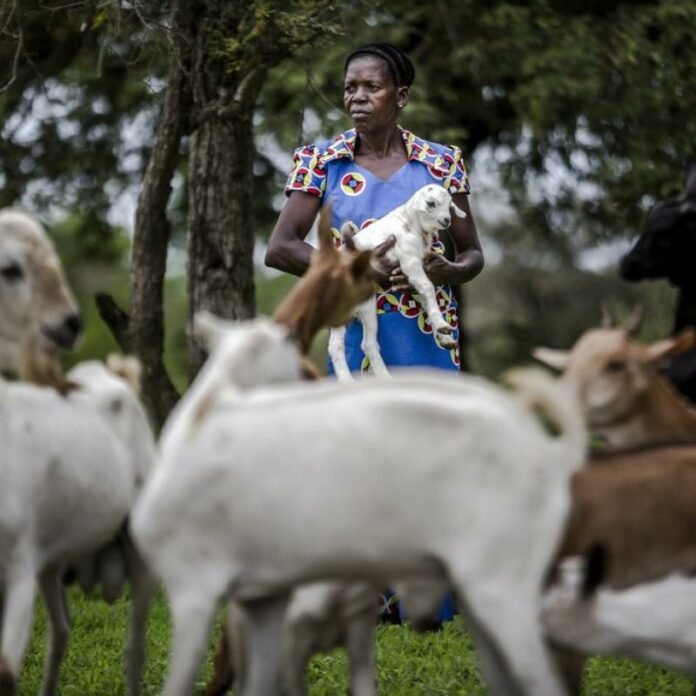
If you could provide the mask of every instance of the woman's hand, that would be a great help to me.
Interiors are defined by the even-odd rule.
[[[454,269],[454,264],[450,261],[442,254],[431,251],[426,256],[424,260],[424,269],[431,282],[436,286],[447,284],[451,282]]]
[[[436,286],[443,285],[449,283],[453,268],[453,264],[448,260],[442,254],[430,251],[426,256],[423,263],[425,272],[431,282]],[[405,291],[412,295],[418,292],[411,286],[407,277],[398,265],[391,270],[388,283],[392,290],[400,292]]]
[[[391,284],[390,278],[394,269],[399,267],[396,262],[389,261],[386,257],[387,252],[394,247],[396,241],[396,237],[392,235],[388,239],[377,246],[373,250],[371,260],[371,264],[374,278],[379,285],[387,289]]]

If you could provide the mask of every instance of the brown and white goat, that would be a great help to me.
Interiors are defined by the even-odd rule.
[[[533,352],[534,357],[550,366],[563,371],[563,378],[577,389],[587,420],[588,427],[592,434],[604,439],[610,447],[636,446],[651,443],[696,440],[696,412],[658,372],[657,365],[664,359],[690,349],[696,342],[696,332],[690,328],[675,336],[644,346],[631,341],[630,329],[601,327],[586,331],[569,351],[538,348]]]
[[[330,223],[330,214],[327,207],[321,214],[318,233],[320,246],[312,255],[309,268],[272,315],[273,320],[289,329],[291,337],[296,341],[302,355],[307,356],[313,339],[321,328],[343,326],[351,317],[356,306],[364,302],[374,293],[376,281],[370,265],[372,254],[370,250],[357,251],[350,243],[340,252],[333,244]]]
[[[694,330],[685,330],[676,336],[644,346],[631,342],[631,329],[606,327],[588,330],[569,351],[535,350],[535,358],[564,371],[564,378],[576,387],[592,433],[604,438],[613,449],[594,456],[587,467],[574,476],[572,512],[558,557],[558,572],[545,597],[543,618],[548,637],[567,651],[563,663],[569,686],[578,691],[585,654],[615,654],[660,663],[696,677],[696,580],[692,577],[696,566],[696,444],[677,444],[696,441],[696,413],[657,371],[658,362],[689,349],[694,345]]]
[[[674,445],[639,449],[594,456],[587,467],[574,475],[572,483],[572,510],[557,558],[556,573],[545,594],[542,615],[544,627],[549,641],[563,649],[563,671],[570,691],[578,694],[585,657],[594,654],[621,655],[660,664],[696,677],[696,457],[696,445]]]

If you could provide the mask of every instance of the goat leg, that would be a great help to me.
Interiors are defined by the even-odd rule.
[[[57,687],[60,664],[63,658],[67,644],[70,625],[65,590],[61,577],[62,568],[53,567],[44,571],[39,578],[40,587],[48,615],[50,630],[50,642],[46,662],[45,674],[42,689],[43,696],[52,696],[57,693]]]
[[[438,305],[434,287],[428,278],[419,260],[405,259],[400,261],[402,270],[408,279],[410,284],[414,287],[423,300],[427,317],[433,329],[433,336],[442,348],[451,349],[458,345],[452,335],[452,328],[443,317]]]

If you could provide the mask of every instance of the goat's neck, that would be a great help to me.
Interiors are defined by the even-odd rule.
[[[675,334],[689,326],[696,326],[696,284],[689,286],[683,286],[678,288],[677,303],[673,333]]]
[[[230,380],[229,376],[220,375],[217,366],[209,359],[203,366],[194,380],[184,395],[175,406],[165,424],[159,439],[161,451],[176,451],[181,443],[187,439],[200,421],[204,412],[208,410],[215,400],[217,394],[223,389],[229,391],[233,390],[234,380]]]
[[[696,410],[692,409],[658,374],[651,377],[649,387],[637,404],[634,416],[617,425],[604,429],[598,429],[597,434],[604,436],[611,445],[620,447],[639,445],[655,442],[666,442],[696,438]]]
[[[311,304],[318,304],[322,298],[313,292],[304,292],[300,295],[293,296],[293,302],[282,303],[273,315],[273,320],[287,328],[290,336],[296,341],[300,351],[303,356],[307,355],[313,339],[323,324],[317,312],[312,310]]]

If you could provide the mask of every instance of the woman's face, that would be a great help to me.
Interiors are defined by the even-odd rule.
[[[385,63],[377,57],[366,55],[357,57],[350,62],[346,71],[344,83],[344,107],[352,120],[358,132],[367,133],[396,124],[399,105],[403,106],[408,99],[408,87],[402,87],[397,89]]]

